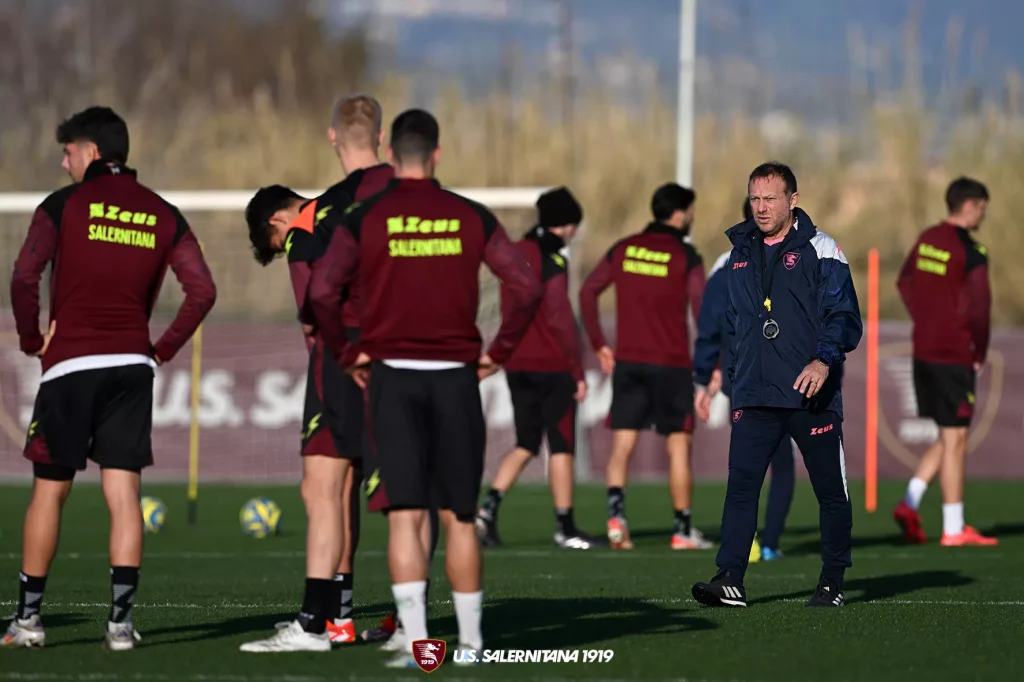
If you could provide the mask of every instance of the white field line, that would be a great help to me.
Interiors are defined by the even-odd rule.
[[[95,682],[114,681],[137,682],[169,682],[173,680],[180,680],[188,682],[338,682],[346,680],[352,682],[371,682],[377,680],[408,682],[422,682],[423,677],[375,677],[371,675],[337,675],[325,676],[286,674],[271,675],[223,674],[189,674],[173,675],[156,673],[134,674],[106,673],[80,673],[76,674],[42,673],[0,672],[0,680],[10,680],[14,682]],[[453,679],[462,682],[483,682],[492,678],[463,677],[449,669],[444,679]],[[650,678],[652,682],[715,682],[702,678]],[[568,682],[568,678],[548,677],[534,677],[520,676],[519,679],[528,682]],[[627,682],[622,678],[597,678],[590,682]],[[739,682],[734,679],[729,682]]]
[[[548,550],[507,550],[485,551],[484,556],[490,558],[577,558],[587,560],[624,560],[637,559],[645,561],[660,560],[678,561],[691,559],[713,560],[714,552],[700,550],[667,552],[631,551],[591,551],[552,549]],[[194,552],[146,552],[142,558],[158,560],[214,560],[237,559],[296,559],[305,557],[305,552],[298,550],[266,551],[227,552],[204,551]],[[966,553],[951,552],[938,554],[911,552],[902,552],[890,554],[874,553],[853,553],[854,560],[911,560],[932,562],[944,559],[955,561],[968,560],[991,560],[1003,558],[1003,554],[980,551]],[[81,560],[108,559],[108,554],[103,552],[70,552],[57,555],[57,560]],[[382,557],[386,555],[386,550],[368,550],[357,551],[357,557]],[[0,560],[21,560],[21,552],[0,552]],[[786,558],[787,563],[804,559],[817,559],[813,554]],[[444,556],[444,550],[438,550],[435,555]]]
[[[220,610],[287,609],[298,609],[297,601],[293,603],[239,602],[225,602],[204,604],[164,602],[165,603],[138,603],[132,608],[141,609],[193,610],[215,611]],[[974,600],[886,599],[867,601],[854,600],[848,604],[895,605],[973,606],[1006,606],[1017,607],[1024,606],[1024,600]],[[689,598],[644,598],[619,597],[603,599],[608,602],[664,604],[697,603]],[[109,609],[109,602],[45,602],[46,610],[79,608]],[[452,605],[452,600],[431,600],[430,605]],[[0,607],[17,607],[18,601],[0,601]],[[803,603],[805,599],[786,599],[781,601],[792,603]],[[494,606],[494,602],[484,604]]]

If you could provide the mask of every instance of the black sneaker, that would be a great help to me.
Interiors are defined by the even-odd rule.
[[[502,545],[497,529],[497,520],[490,513],[482,509],[477,512],[474,523],[477,536],[481,545],[487,547],[496,547]]]
[[[607,542],[602,539],[595,538],[577,529],[567,533],[560,530],[554,534],[554,542],[558,547],[568,549],[580,549],[584,550],[596,547],[607,547]]]
[[[825,578],[821,578],[811,598],[806,602],[805,606],[810,607],[842,607],[845,602],[845,597],[841,587],[835,583]]]
[[[720,570],[708,583],[696,583],[692,588],[692,595],[695,600],[704,606],[716,606],[747,607],[745,588],[728,571]]]

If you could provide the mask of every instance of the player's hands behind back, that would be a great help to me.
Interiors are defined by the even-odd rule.
[[[353,379],[358,386],[363,389],[367,387],[370,375],[369,365],[372,359],[366,353],[360,352],[357,357],[354,364],[345,370]]]
[[[47,350],[56,330],[56,322],[54,319],[50,324],[48,331],[43,335],[44,341],[42,347],[37,352],[30,354],[36,357],[42,357]]]
[[[587,385],[584,380],[580,380],[576,383],[577,389],[574,395],[574,399],[577,401],[582,402],[586,399],[587,393]]]
[[[609,346],[604,346],[596,352],[603,373],[609,375],[613,372],[615,364],[615,358],[613,350]]]
[[[500,368],[486,353],[479,358],[477,372],[479,382],[497,373]]]

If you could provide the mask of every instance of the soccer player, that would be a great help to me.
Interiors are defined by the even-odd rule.
[[[362,389],[339,367],[330,353],[326,353],[306,300],[312,263],[321,256],[340,217],[350,205],[381,190],[393,176],[393,167],[378,160],[378,148],[383,139],[381,107],[374,98],[359,94],[340,99],[335,107],[328,136],[347,177],[311,201],[280,185],[261,188],[250,202],[245,213],[255,259],[264,266],[285,253],[301,322],[310,354],[302,432],[303,478],[301,489],[308,516],[306,584],[302,610],[297,621],[281,624],[275,637],[242,645],[244,651],[330,650],[330,643],[353,643],[357,638],[352,618],[353,562],[359,535],[359,486],[362,474],[364,406]],[[350,342],[358,338],[358,290],[351,290],[340,316]]]
[[[719,256],[711,269],[704,293],[698,324],[698,336],[694,349],[695,411],[698,418],[705,423],[709,420],[711,400],[719,390],[730,397],[731,381],[721,368],[730,366],[727,357],[730,343],[726,333],[729,302],[725,268],[732,250]],[[750,557],[751,561],[769,561],[783,558],[779,543],[792,501],[795,487],[795,467],[792,438],[783,438],[771,461],[772,476],[761,544],[754,540]],[[753,218],[749,200],[743,200],[744,221],[750,222]]]
[[[432,177],[439,157],[439,128],[434,116],[423,110],[408,110],[392,123],[389,155],[397,178],[383,191],[351,210],[333,235],[327,254],[314,265],[309,294],[316,318],[327,345],[364,384],[369,373],[369,416],[383,484],[387,486],[389,538],[388,554],[394,597],[409,645],[388,663],[393,667],[416,667],[411,642],[427,637],[425,593],[430,553],[420,537],[432,491],[436,485],[447,544],[446,562],[459,632],[459,647],[478,650],[483,648],[481,555],[473,524],[483,468],[486,432],[478,381],[498,371],[526,332],[541,300],[541,283],[488,209],[442,188]],[[481,355],[481,338],[476,326],[480,265],[484,262],[507,287],[510,299],[497,336],[487,355]],[[356,280],[363,294],[358,345],[349,349],[338,315],[344,288]]]
[[[604,372],[613,375],[613,397],[608,421],[613,432],[612,452],[607,467],[608,520],[607,533],[612,549],[632,549],[625,513],[625,488],[629,463],[640,431],[653,425],[658,434],[665,436],[670,470],[670,492],[675,513],[672,549],[706,549],[712,545],[692,526],[690,508],[693,486],[690,450],[693,421],[693,389],[689,343],[687,307],[698,317],[705,284],[703,260],[687,239],[695,214],[695,192],[671,182],[659,188],[652,197],[651,208],[654,219],[642,232],[618,241],[585,280],[580,295],[580,308],[584,326]],[[616,289],[617,317],[616,350],[611,349],[600,326],[598,296],[613,283]]]
[[[759,495],[769,463],[784,438],[793,438],[801,451],[820,509],[822,568],[816,588],[806,607],[841,607],[845,600],[843,585],[845,571],[851,564],[852,508],[847,489],[842,431],[842,380],[845,355],[855,349],[863,333],[860,310],[848,263],[834,239],[817,229],[800,207],[796,178],[789,166],[771,161],[752,170],[747,187],[755,220],[737,224],[726,232],[734,247],[725,266],[728,292],[727,336],[730,340],[727,373],[731,378],[732,422],[728,482],[721,527],[722,543],[715,561],[719,570],[710,581],[693,584],[692,595],[703,606],[747,606],[743,581],[757,524]]]
[[[991,301],[987,249],[975,241],[971,233],[978,230],[985,218],[989,197],[986,186],[976,180],[963,177],[952,182],[946,191],[947,219],[923,232],[910,252],[898,277],[898,291],[913,321],[913,375],[919,416],[933,419],[939,427],[939,439],[927,449],[903,499],[893,513],[907,543],[922,544],[926,542],[918,508],[931,479],[941,470],[943,531],[940,542],[942,546],[986,546],[999,544],[997,539],[985,536],[964,522],[963,504],[965,455],[968,431],[974,412],[976,378],[986,360],[990,334]]]
[[[561,187],[543,194],[537,201],[538,223],[517,245],[533,269],[540,274],[544,289],[541,310],[521,343],[504,367],[514,409],[517,445],[503,458],[484,503],[476,517],[477,534],[485,546],[501,545],[497,529],[499,505],[530,459],[539,453],[542,440],[546,434],[550,453],[549,476],[556,517],[555,543],[562,548],[589,549],[595,540],[578,530],[573,520],[574,454],[577,402],[585,399],[587,387],[583,375],[578,334],[569,296],[566,261],[561,252],[573,238],[582,219],[582,208],[568,189]]]
[[[55,136],[64,149],[63,166],[74,182],[48,196],[36,210],[14,268],[11,299],[22,352],[41,359],[42,373],[24,455],[33,463],[34,485],[24,524],[18,611],[0,642],[4,646],[44,646],[45,634],[40,615],[47,577],[58,545],[62,512],[77,471],[85,470],[90,459],[101,468],[102,487],[111,518],[110,550],[112,601],[106,628],[105,646],[114,652],[132,649],[139,637],[133,626],[132,607],[138,586],[143,544],[143,521],[139,502],[141,471],[153,463],[151,439],[154,367],[173,358],[196,330],[215,302],[215,285],[193,232],[179,211],[136,180],[136,172],[127,166],[130,136],[125,122],[110,108],[93,107],[73,115],[58,126]],[[186,296],[174,320],[154,346],[149,339],[150,316],[168,266],[180,282]],[[44,268],[51,263],[49,331],[39,332],[39,285]]]

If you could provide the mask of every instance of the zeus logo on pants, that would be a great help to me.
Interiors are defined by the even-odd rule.
[[[829,426],[823,427],[812,428],[810,434],[811,436],[823,434],[830,431],[834,429],[834,424],[830,424]]]

